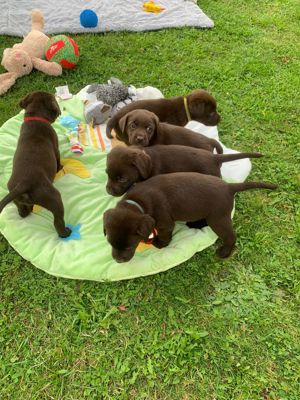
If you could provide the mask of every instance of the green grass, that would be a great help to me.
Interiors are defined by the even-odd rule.
[[[236,251],[229,260],[219,261],[215,256],[213,247],[197,254],[187,262],[165,273],[136,280],[114,283],[79,282],[51,277],[40,271],[24,260],[0,237],[0,398],[32,400],[51,399],[79,400],[84,399],[235,400],[300,400],[299,251],[300,218],[299,195],[299,126],[296,119],[299,114],[299,8],[296,0],[239,0],[201,0],[201,8],[216,21],[213,30],[178,29],[146,33],[111,33],[103,35],[76,35],[81,53],[80,65],[73,71],[65,72],[63,77],[52,78],[36,72],[19,80],[8,94],[0,98],[0,124],[19,111],[18,100],[28,92],[39,89],[54,91],[54,87],[67,82],[73,94],[90,82],[104,82],[113,75],[138,87],[150,84],[161,89],[166,96],[183,94],[200,87],[208,89],[216,98],[223,118],[219,128],[221,140],[228,146],[241,150],[258,150],[265,154],[264,159],[254,161],[250,178],[277,182],[280,188],[276,192],[254,191],[237,195],[234,225],[238,235]],[[16,42],[16,38],[1,36],[0,51]],[[118,310],[120,303],[126,306],[125,313]]]

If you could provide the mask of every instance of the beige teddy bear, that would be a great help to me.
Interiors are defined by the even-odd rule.
[[[32,20],[32,30],[24,38],[22,43],[15,44],[12,48],[8,48],[4,50],[1,64],[9,72],[0,75],[0,95],[4,93],[15,83],[16,79],[25,75],[29,74],[32,70],[34,68],[47,74],[57,76],[62,74],[62,69],[61,65],[55,62],[49,62],[44,59],[45,49],[49,39],[42,31],[44,24],[44,19],[42,13],[36,9],[31,12]]]

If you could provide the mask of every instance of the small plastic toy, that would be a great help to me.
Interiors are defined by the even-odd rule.
[[[69,129],[67,131],[65,134],[67,137],[71,145],[71,151],[76,154],[82,154],[84,150],[79,141],[78,135],[78,131],[80,128],[81,121],[75,118],[70,115],[66,115],[59,118],[59,123],[63,126]]]
[[[143,10],[147,12],[158,13],[159,13],[165,10],[165,8],[163,6],[155,4],[155,2],[153,1],[149,1],[143,4]]]

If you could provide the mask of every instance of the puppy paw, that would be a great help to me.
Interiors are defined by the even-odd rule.
[[[20,216],[20,217],[25,218],[32,212],[33,207],[27,206],[22,206],[18,208],[18,212]]]
[[[155,237],[152,243],[155,247],[161,249],[159,248],[163,248],[167,246],[169,246],[167,245],[171,242],[166,242],[161,240],[157,237]]]
[[[65,238],[70,236],[72,232],[72,230],[67,227],[65,227],[65,232],[61,234],[58,235],[62,238]]]
[[[216,253],[218,256],[219,257],[224,259],[225,258],[229,257],[231,254],[233,250],[233,247],[223,246],[222,246],[217,249]]]

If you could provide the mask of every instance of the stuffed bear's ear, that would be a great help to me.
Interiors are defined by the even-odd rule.
[[[24,109],[29,105],[32,100],[32,95],[31,93],[27,95],[19,102],[19,106]]]
[[[17,75],[13,72],[6,72],[8,73],[1,74],[0,77],[0,95],[5,93],[11,86],[13,86],[17,78]]]

